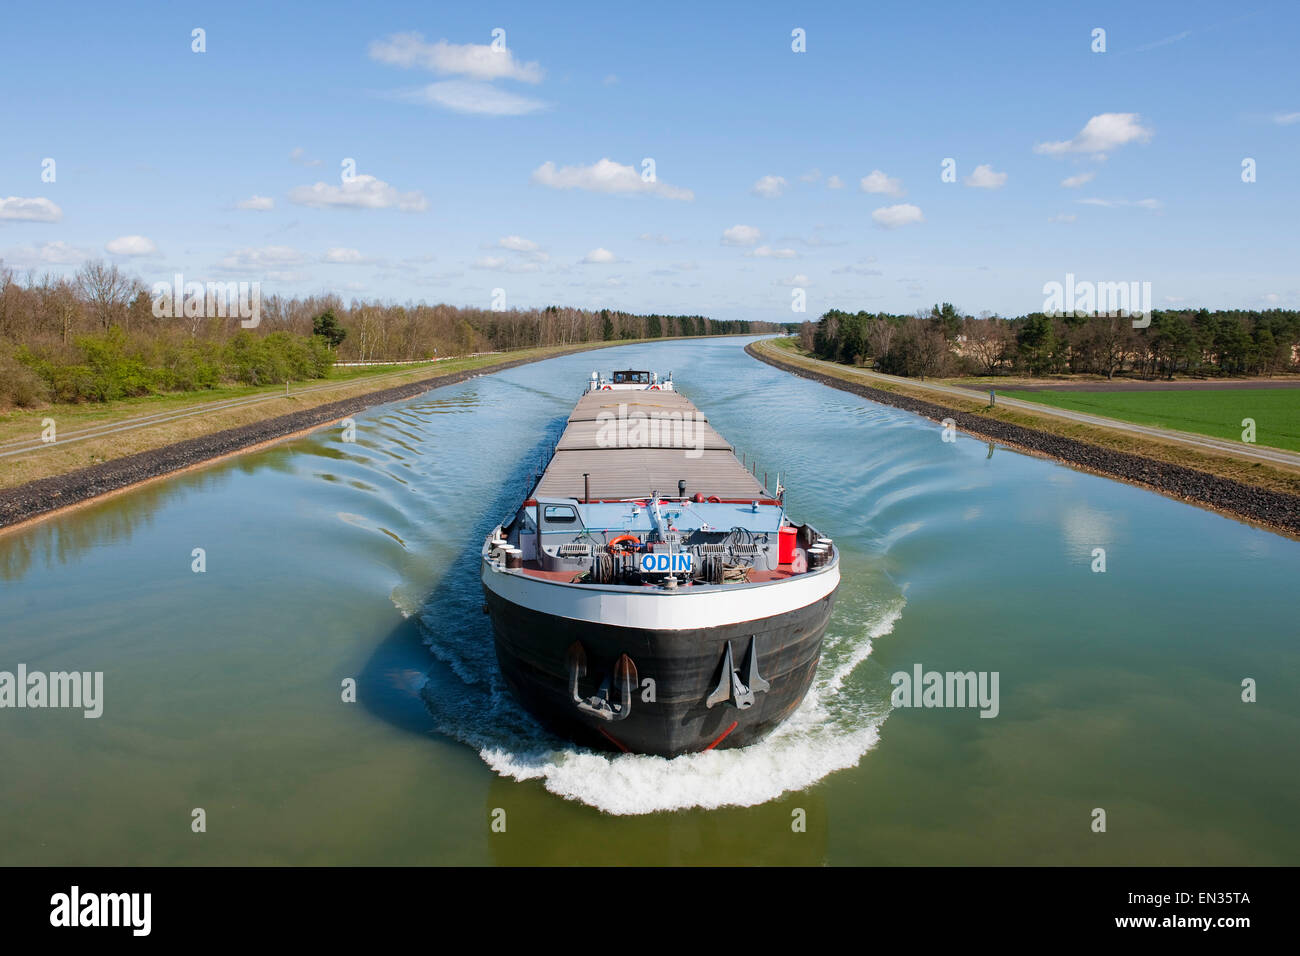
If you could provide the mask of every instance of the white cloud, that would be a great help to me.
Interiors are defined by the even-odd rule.
[[[157,251],[156,245],[149,239],[140,235],[128,235],[113,239],[106,244],[105,248],[110,254],[133,257],[151,255]]]
[[[818,169],[815,168],[800,176],[800,180],[807,183],[815,183],[821,180],[822,172]]]
[[[393,187],[371,175],[357,174],[349,181],[332,184],[318,182],[313,185],[297,187],[290,191],[288,198],[293,203],[317,208],[342,207],[377,209],[395,207],[402,211],[413,212],[424,212],[428,207],[427,201],[420,191],[401,193]]]
[[[1074,214],[1070,214],[1059,213],[1048,220],[1049,222],[1070,223],[1075,222],[1078,217]]]
[[[761,231],[756,227],[745,225],[736,225],[725,230],[722,237],[723,245],[742,246],[752,246],[758,243],[761,238]]]
[[[495,246],[525,256],[533,261],[544,262],[549,261],[549,255],[540,249],[539,245],[535,242],[516,235],[512,235],[499,239]]]
[[[755,182],[751,192],[764,198],[777,198],[782,195],[787,186],[787,182],[783,177],[771,175],[765,175]]]
[[[290,160],[298,165],[309,166],[313,167],[322,165],[322,160],[307,158],[305,154],[305,150],[301,147],[297,147],[290,153]]]
[[[879,208],[872,212],[872,219],[880,226],[891,229],[924,221],[921,209],[913,204],[898,204]]]
[[[256,210],[260,211],[271,210],[274,206],[274,198],[257,195],[253,195],[247,199],[240,200],[236,202],[236,208],[246,210]]]
[[[512,251],[521,252],[533,252],[538,249],[538,245],[534,242],[515,235],[502,238],[498,242],[498,246]]]
[[[780,249],[764,245],[756,248],[746,255],[763,258],[779,258],[784,259],[797,258],[799,254],[795,250],[787,248]]]
[[[810,278],[804,274],[797,274],[787,278],[777,280],[772,284],[780,286],[788,286],[807,287],[812,285]]]
[[[839,189],[844,188],[844,181],[837,175],[833,175],[828,178],[827,185],[829,189]]]
[[[903,193],[901,180],[887,176],[883,171],[876,169],[860,180],[860,188],[863,192],[875,194],[884,194],[894,196],[899,196]]]
[[[1062,155],[1073,152],[1095,154],[1103,159],[1107,152],[1131,142],[1147,142],[1153,136],[1152,130],[1141,125],[1139,115],[1135,113],[1104,113],[1093,116],[1076,136],[1069,140],[1039,143],[1033,148],[1036,153],[1050,155]]]
[[[537,262],[522,262],[499,256],[486,256],[476,259],[469,267],[473,269],[516,273],[532,273],[540,271],[541,267]]]
[[[1091,181],[1095,176],[1095,172],[1085,172],[1080,174],[1066,178],[1061,181],[1061,186],[1067,188],[1077,188]]]
[[[477,80],[513,79],[533,84],[541,82],[544,74],[537,62],[520,63],[508,48],[496,50],[487,44],[452,44],[443,39],[431,44],[425,42],[422,33],[401,33],[370,43],[369,56],[376,61],[405,68],[422,68],[439,74],[468,76]]]
[[[989,164],[983,164],[976,167],[970,175],[965,178],[964,183],[969,187],[989,189],[996,189],[1002,187],[1007,182],[1008,174],[995,172]]]
[[[78,264],[93,256],[93,251],[72,246],[63,241],[47,241],[34,246],[25,246],[7,249],[0,255],[0,259],[22,268],[30,268],[40,265],[67,265]]]
[[[1276,293],[1269,293],[1262,296],[1262,300],[1270,304],[1277,304],[1282,301],[1282,297]]]
[[[360,252],[354,248],[332,247],[327,250],[323,256],[321,261],[336,264],[362,264],[366,261]]]
[[[58,222],[62,217],[62,210],[53,202],[42,197],[27,198],[11,196],[6,198],[0,198],[0,220],[13,220],[47,222]]]
[[[238,249],[219,261],[218,268],[224,271],[244,271],[265,269],[269,267],[298,264],[303,261],[303,256],[295,248],[284,246],[269,246],[258,248],[249,247]],[[268,276],[272,278],[282,278],[286,276],[300,276],[300,273],[281,272]]]
[[[1300,122],[1300,112],[1292,112],[1290,113],[1282,113],[1276,114],[1273,118],[1273,122],[1279,125],[1291,125]]]
[[[667,199],[691,201],[695,197],[691,190],[672,186],[657,180],[646,182],[632,165],[624,165],[603,158],[591,166],[567,166],[557,168],[554,162],[548,161],[533,172],[531,179],[534,183],[556,189],[577,189],[612,194],[634,195],[639,194],[659,196]]]
[[[619,81],[618,75],[610,73],[605,76],[602,81],[603,85],[608,86],[616,85]]]
[[[75,264],[89,258],[89,251],[78,247],[74,247],[62,241],[51,241],[40,244],[38,251],[39,257],[42,262],[54,264]]]
[[[399,99],[409,102],[442,107],[456,112],[502,116],[526,115],[547,108],[548,103],[500,89],[488,83],[472,80],[448,80],[434,83],[417,89],[404,91],[394,94]]]
[[[640,241],[653,242],[659,244],[671,244],[678,241],[665,234],[660,234],[642,233],[637,237]]]
[[[590,264],[605,264],[614,263],[619,261],[618,257],[608,249],[601,247],[592,250],[582,259],[583,263]]]

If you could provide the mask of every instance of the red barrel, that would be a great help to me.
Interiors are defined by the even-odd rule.
[[[789,524],[779,528],[778,551],[778,563],[787,565],[793,561],[797,535],[797,529]]]

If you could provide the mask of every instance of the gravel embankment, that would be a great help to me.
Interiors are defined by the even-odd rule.
[[[412,397],[434,388],[455,384],[474,377],[553,357],[547,355],[435,376],[191,439],[95,465],[65,474],[33,481],[0,492],[0,529],[151,479],[355,414],[370,407]]]
[[[962,431],[1038,453],[1104,475],[1137,484],[1188,502],[1198,504],[1300,537],[1300,496],[1257,487],[1171,463],[1151,459],[1135,454],[1110,450],[1082,441],[964,412],[930,402],[825,375],[762,353],[747,345],[746,350],[752,357],[784,371],[937,421],[951,417]]]

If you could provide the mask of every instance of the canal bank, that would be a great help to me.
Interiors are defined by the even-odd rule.
[[[152,481],[234,455],[256,450],[342,420],[374,406],[408,399],[434,388],[457,384],[475,376],[497,372],[556,357],[634,343],[624,342],[603,342],[540,350],[526,357],[493,362],[362,393],[332,402],[177,441],[0,490],[0,534],[63,510]],[[39,455],[44,450],[38,447],[32,452]]]
[[[949,419],[961,431],[1074,466],[1090,472],[1147,488],[1181,501],[1218,511],[1293,537],[1300,537],[1300,496],[1215,475],[1186,466],[1130,452],[1114,450],[1074,438],[982,415],[952,406],[866,385],[800,365],[755,342],[748,344],[745,351],[755,359],[798,376],[943,423]]]

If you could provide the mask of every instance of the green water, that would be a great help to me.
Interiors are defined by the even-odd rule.
[[[93,720],[74,710],[0,710],[0,864],[987,863],[1300,863],[1300,657],[1296,649],[1300,544],[1134,488],[962,437],[945,443],[938,425],[785,374],[744,356],[738,339],[623,347],[511,369],[358,415],[354,444],[337,427],[113,498],[0,539],[0,669],[104,671],[104,714]],[[477,584],[479,539],[517,502],[592,368],[669,368],[720,431],[787,485],[790,510],[836,538],[845,574],[814,693],[786,727],[763,745],[675,760],[579,752],[543,735],[500,688]],[[927,670],[998,672],[1000,713],[986,720],[974,709],[890,709],[890,675],[919,663]],[[1242,679],[1258,681],[1258,702],[1241,702]],[[205,809],[207,832],[191,832],[193,808]],[[358,702],[341,700],[344,679],[357,680]],[[1091,831],[1094,807],[1106,810],[1106,833]],[[193,548],[206,550],[206,572],[191,571]],[[1106,572],[1092,572],[1094,548],[1106,549]]]

